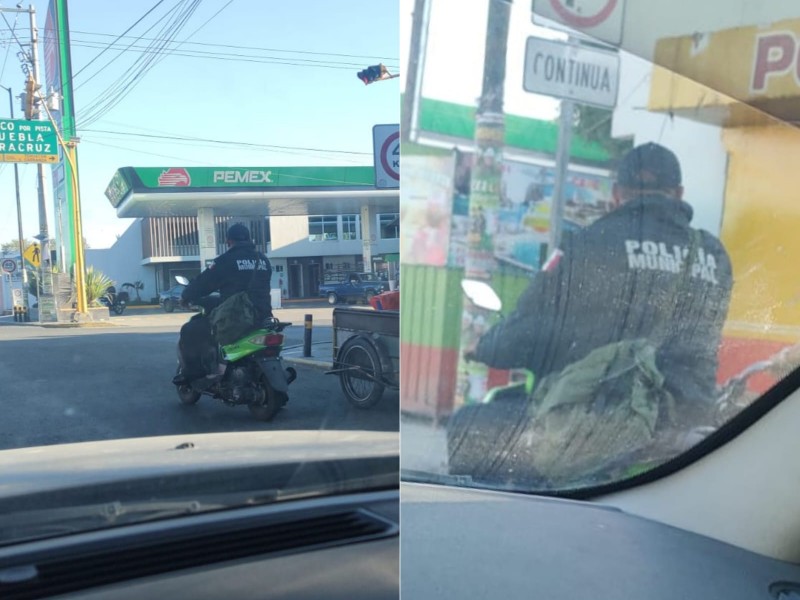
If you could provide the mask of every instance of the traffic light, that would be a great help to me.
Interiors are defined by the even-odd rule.
[[[358,72],[357,77],[366,85],[367,85],[383,78],[388,72],[387,68],[382,64],[371,66],[364,70]]]
[[[34,118],[35,108],[38,104],[37,94],[41,86],[36,84],[33,78],[29,78],[26,82],[25,91],[21,96],[25,117],[28,121]]]

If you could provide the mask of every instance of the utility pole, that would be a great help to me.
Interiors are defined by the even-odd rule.
[[[503,107],[508,35],[512,0],[491,0],[489,6],[482,91],[476,116],[474,163],[471,172],[469,211],[469,229],[464,278],[489,283],[497,265],[494,253],[494,236],[498,219],[501,193],[502,157],[504,146],[504,118]],[[461,346],[459,355],[457,403],[478,403],[486,393],[488,370],[485,365],[464,361],[464,354],[475,346],[484,332],[488,314],[465,299],[462,322]]]
[[[406,142],[415,141],[418,125],[418,119],[419,105],[421,100],[422,74],[424,70],[424,66],[427,42],[427,36],[430,7],[430,0],[415,0],[413,13],[407,77],[401,117],[401,135]]]
[[[39,321],[46,321],[57,320],[57,311],[53,294],[53,283],[49,234],[46,209],[46,197],[44,177],[44,167],[43,163],[37,163],[38,204],[39,218],[39,234],[36,238],[40,241],[41,253],[39,291]],[[38,89],[40,79],[38,55],[38,33],[35,8],[32,4],[29,9],[31,36],[31,75],[34,83],[33,90]],[[33,118],[37,121],[40,117],[40,110],[34,99],[34,111]]]
[[[18,226],[19,249],[22,280],[22,306],[24,310],[24,317],[25,321],[30,321],[28,298],[28,279],[24,256],[24,236],[22,219],[18,162],[13,165],[14,171],[15,185],[16,203]],[[14,105],[12,89],[1,85],[0,87],[8,92],[10,113],[10,118],[14,120]]]

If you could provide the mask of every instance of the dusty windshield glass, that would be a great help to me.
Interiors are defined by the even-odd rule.
[[[350,0],[341,3],[177,0],[123,3],[36,0],[0,5],[0,267],[0,393],[9,401],[0,424],[1,543],[31,494],[53,498],[26,517],[33,527],[41,517],[48,535],[80,530],[79,526],[57,524],[76,515],[93,524],[93,507],[132,505],[127,522],[162,511],[159,506],[203,504],[205,494],[235,498],[239,475],[186,489],[176,482],[188,472],[213,466],[226,473],[291,454],[285,465],[311,464],[321,452],[331,461],[373,459],[379,446],[397,462],[399,339],[388,330],[378,346],[371,338],[377,312],[369,301],[399,284],[398,35],[398,5]],[[368,476],[351,477],[339,467],[330,469],[317,496],[373,486]],[[289,487],[264,483],[270,494],[247,487],[255,498],[287,498]],[[383,286],[345,286],[351,273]],[[378,366],[370,362],[376,351],[389,358]],[[333,336],[346,313],[348,328]]]
[[[691,2],[483,1],[466,8],[449,0],[404,4],[403,62],[421,74],[405,84],[404,111],[410,114],[401,193],[404,277],[408,292],[403,310],[402,426],[404,467],[408,479],[544,491],[584,488],[628,479],[682,454],[726,423],[796,366],[800,333],[791,265],[799,250],[791,223],[795,210],[788,166],[798,147],[795,102],[800,91],[797,58],[800,13],[788,3],[724,2],[706,2],[700,15]]]

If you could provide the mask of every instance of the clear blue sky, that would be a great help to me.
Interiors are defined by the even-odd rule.
[[[365,86],[356,78],[356,71],[382,61],[394,73],[399,72],[399,9],[397,0],[231,0],[202,0],[176,38],[182,41],[213,16],[188,42],[156,64],[114,107],[94,122],[85,121],[92,104],[139,58],[151,39],[135,41],[133,37],[156,38],[175,7],[191,6],[196,0],[164,0],[145,20],[75,78],[84,233],[91,247],[108,247],[131,221],[118,219],[103,193],[115,170],[122,166],[287,166],[372,164],[372,125],[400,122],[399,78]],[[157,0],[122,2],[103,0],[70,0],[69,11],[75,73],[156,4]],[[0,18],[0,83],[18,94],[24,83],[15,41]],[[0,165],[0,242],[17,238],[12,166]],[[34,165],[20,166],[25,236],[30,237],[38,232]],[[261,144],[354,152],[358,154],[268,149],[138,137],[131,133],[194,137]],[[28,16],[21,14],[15,31],[22,41],[29,40]],[[42,36],[48,2],[35,0],[38,25]],[[8,117],[6,96],[0,94],[0,116]],[[48,178],[48,212],[53,212]],[[13,26],[16,15],[7,12],[6,17]],[[131,51],[118,52],[133,42]],[[15,3],[6,1],[1,7],[13,7]],[[162,17],[166,18],[146,33]]]

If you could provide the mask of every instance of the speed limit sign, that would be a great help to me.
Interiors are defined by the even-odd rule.
[[[17,266],[16,260],[12,259],[4,259],[2,262],[2,270],[7,273],[11,274],[16,270]]]
[[[620,45],[622,38],[625,4],[624,0],[532,0],[532,7],[533,22],[540,25],[539,18],[543,18],[560,23],[572,29],[580,31],[607,43],[614,45]]]

